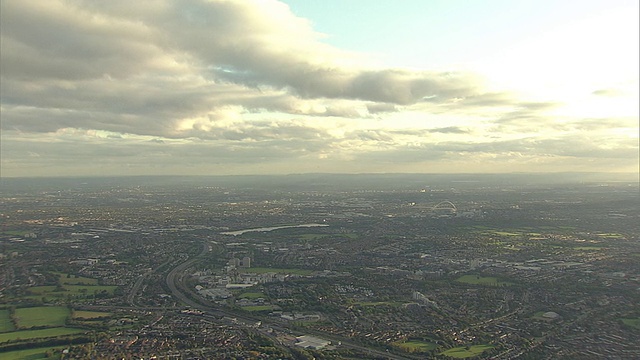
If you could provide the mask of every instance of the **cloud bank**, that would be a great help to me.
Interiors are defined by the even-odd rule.
[[[377,67],[367,56],[331,47],[306,19],[295,16],[286,4],[273,0],[153,1],[5,1],[1,2],[0,75],[2,150],[2,176],[86,173],[101,176],[99,162],[103,170],[126,175],[133,167],[144,173],[188,172],[193,174],[321,171],[344,172],[397,171],[428,172],[457,170],[444,164],[486,161],[499,170],[501,158],[534,164],[545,158],[611,157],[627,168],[636,144],[609,134],[605,145],[593,145],[595,130],[579,128],[580,120],[552,117],[557,102],[525,100],[512,93],[485,90],[480,76],[468,72],[415,70]],[[637,128],[634,117],[617,117],[615,131]],[[608,98],[617,92],[613,89],[591,89],[591,97]],[[558,123],[579,122],[558,132]]]

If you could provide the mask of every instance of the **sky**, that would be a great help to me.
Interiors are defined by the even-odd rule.
[[[323,173],[499,173],[522,172],[639,172],[639,6],[637,0],[585,0],[581,1],[533,0],[300,0],[60,1],[1,0],[0,15],[0,177],[43,176],[198,175]]]

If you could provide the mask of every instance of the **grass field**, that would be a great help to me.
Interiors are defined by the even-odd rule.
[[[476,356],[482,354],[486,350],[494,348],[490,345],[473,345],[468,348],[464,347],[458,347],[447,350],[439,354],[456,358],[467,358]]]
[[[377,302],[354,302],[354,305],[359,305],[364,307],[377,306],[381,306],[385,305],[388,306],[397,307],[401,305],[401,303],[397,302],[384,301],[381,301]]]
[[[483,277],[476,275],[464,275],[454,281],[468,284],[481,285],[498,286],[502,286],[513,285],[509,282],[502,281],[495,277]]]
[[[15,317],[18,327],[23,329],[38,326],[52,326],[50,327],[64,326],[67,318],[69,317],[71,311],[66,307],[56,306],[58,307],[43,307],[21,308],[17,308],[15,311]]]
[[[485,235],[494,235],[506,237],[521,236],[542,236],[544,232],[565,232],[574,230],[574,227],[560,226],[543,226],[535,227],[507,228],[495,228],[484,226],[476,225],[478,226],[472,226],[468,229],[471,231],[477,231]]]
[[[51,285],[45,286],[38,286],[30,287],[28,290],[31,294],[42,297],[61,298],[68,296],[90,296],[104,291],[111,296],[117,288],[117,286],[87,285],[76,285],[66,284],[59,287]]]
[[[410,341],[399,342],[395,342],[391,344],[396,346],[408,352],[424,352],[432,350],[437,348],[437,344],[431,342],[427,342],[419,340],[408,340]]]
[[[14,351],[2,353],[2,360],[29,360],[46,359],[46,352],[49,350],[62,350],[69,347],[67,346],[59,346],[55,347],[48,347]]]
[[[259,292],[246,292],[237,296],[238,298],[253,299],[261,298],[265,298],[265,296],[263,293]]]
[[[95,285],[99,284],[97,279],[75,276],[76,275],[70,275],[63,273],[54,273],[59,276],[59,280],[60,284],[65,285]]]
[[[104,291],[109,294],[112,295],[117,288],[117,286],[92,285],[64,285],[65,290],[69,292],[73,295],[77,295],[85,293],[85,294],[90,295]]]
[[[622,320],[623,324],[633,328],[640,329],[640,317],[638,318],[623,318]]]
[[[0,310],[0,333],[5,332],[14,331],[15,329],[11,320],[11,318],[10,313],[8,309],[4,309]]]
[[[302,269],[293,269],[271,268],[262,268],[258,267],[256,268],[252,268],[242,269],[241,272],[246,273],[253,273],[260,274],[272,272],[272,273],[285,274],[308,275],[314,272],[312,270]]]
[[[315,240],[329,236],[326,234],[322,234],[308,233],[306,234],[299,235],[299,239],[307,241],[308,240]]]
[[[25,340],[39,338],[55,337],[60,336],[77,334],[86,332],[86,330],[73,328],[57,327],[52,328],[33,330],[29,330],[17,331],[5,333],[0,333],[0,343],[6,342],[14,340]]]
[[[501,236],[519,236],[523,234],[521,233],[512,232],[502,231],[490,231],[492,232],[488,232],[488,234],[493,234]]]
[[[45,286],[35,286],[28,288],[28,291],[33,294],[38,295],[42,295],[42,294],[54,292],[56,288],[57,287],[52,285],[49,285]]]
[[[106,312],[84,311],[78,310],[74,310],[72,313],[72,318],[75,319],[85,319],[90,320],[107,318],[112,316],[114,314]]]
[[[532,318],[537,319],[543,319],[542,315],[546,312],[544,311],[539,311],[535,312],[532,316]]]
[[[247,306],[240,308],[243,310],[251,312],[270,311],[277,309],[278,308],[272,305],[263,305],[261,306]]]

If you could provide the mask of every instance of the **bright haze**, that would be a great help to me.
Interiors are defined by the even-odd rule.
[[[359,173],[638,172],[639,74],[638,1],[475,0],[278,1],[274,0],[34,1],[1,1],[1,176],[208,175],[236,174]]]

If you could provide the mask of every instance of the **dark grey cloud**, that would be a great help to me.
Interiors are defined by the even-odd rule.
[[[368,103],[366,106],[369,113],[371,114],[386,113],[395,112],[399,111],[399,107],[397,105],[388,103]]]
[[[160,68],[154,61],[157,57],[162,57],[164,50],[159,48],[153,40],[153,31],[146,26],[123,18],[116,18],[84,9],[78,3],[53,1],[42,2],[41,1],[3,1],[1,11],[2,48],[1,63],[3,76],[14,78],[31,79],[59,79],[72,80],[101,77],[106,74],[113,77],[124,78],[143,71]]]
[[[404,104],[416,102],[426,96],[434,96],[442,99],[469,94],[475,86],[462,74],[392,70],[368,70],[341,66],[335,60],[343,54],[316,41],[318,36],[305,20],[294,17],[283,4],[275,2],[207,1],[150,2],[145,5],[131,6],[131,11],[123,12],[124,2],[85,2],[61,3],[53,0],[44,5],[40,2],[2,2],[2,71],[5,78],[49,78],[67,80],[108,77],[122,79],[152,72],[179,74],[185,66],[218,80],[232,81],[251,86],[262,84],[289,89],[295,94],[308,98],[318,97],[360,99]],[[211,67],[230,71],[206,72]]]
[[[411,104],[428,97],[441,101],[474,93],[476,81],[464,74],[364,68],[344,65],[342,60],[352,55],[324,45],[306,20],[294,16],[284,4],[274,1],[259,2],[239,1],[153,1],[133,4],[129,1],[50,1],[45,3],[37,1],[1,2],[0,87],[3,114],[2,129],[41,132],[50,132],[66,128],[91,129],[174,138],[198,136],[217,139],[219,134],[206,134],[206,128],[216,128],[215,123],[185,132],[178,129],[185,119],[209,117],[230,106],[239,106],[238,111],[349,118],[367,117],[377,113],[397,111],[396,104]],[[350,102],[366,101],[365,106]],[[227,130],[227,137],[237,130]]]

